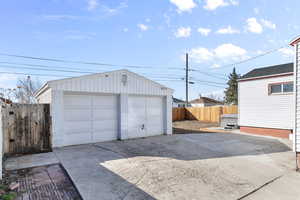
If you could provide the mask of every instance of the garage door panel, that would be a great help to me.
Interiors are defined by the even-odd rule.
[[[117,113],[116,111],[106,110],[99,110],[95,109],[93,112],[93,119],[98,121],[101,120],[115,120],[115,122],[117,117]]]
[[[90,108],[91,102],[90,104],[91,100],[92,97],[87,95],[69,95],[65,95],[64,100],[64,104],[67,105],[71,106],[73,105],[78,106],[82,105],[80,106],[89,106]],[[84,98],[82,97],[84,96]]]
[[[106,130],[117,130],[117,122],[114,120],[103,120],[101,121],[94,121],[93,126],[93,130],[97,131]]]
[[[65,145],[76,145],[92,143],[92,139],[89,134],[77,134],[79,135],[75,135],[69,136],[71,135],[66,135],[64,141]]]
[[[93,96],[93,101],[94,99],[93,105],[96,106],[106,106],[104,107],[108,106],[117,105],[117,100],[116,96],[110,95],[112,96]]]
[[[140,96],[130,96],[128,104],[129,104],[129,117],[128,121],[129,135],[130,138],[139,137],[143,137],[163,134],[163,101],[162,97]],[[144,124],[144,129],[141,128]]]
[[[96,132],[98,131],[96,131],[93,136],[93,142],[101,142],[115,140],[116,138],[115,134],[114,136],[115,131],[103,130],[101,131]]]
[[[66,145],[71,145],[88,143],[105,141],[117,139],[118,128],[117,107],[117,96],[110,95],[86,95],[64,95],[64,132],[66,137],[64,141],[65,141]],[[72,136],[70,138],[67,136]]]
[[[83,121],[81,122],[75,122],[77,123],[71,122],[65,122],[64,126],[64,130],[66,134],[67,134],[80,133],[78,134],[85,132],[89,132],[90,134],[91,130],[91,122],[89,121]]]
[[[91,110],[80,110],[82,109],[71,110],[65,109],[64,119],[67,121],[90,121],[92,117]]]

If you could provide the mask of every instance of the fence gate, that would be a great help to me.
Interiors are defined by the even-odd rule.
[[[3,106],[1,110],[2,112],[2,127],[4,144],[4,153],[7,155],[26,154],[46,152],[51,151],[51,129],[50,104],[12,104]]]

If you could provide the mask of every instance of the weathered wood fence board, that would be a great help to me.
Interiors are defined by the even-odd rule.
[[[238,106],[234,105],[232,106],[219,106],[199,107],[178,108],[173,108],[173,121],[190,120],[196,120],[206,122],[214,122],[218,123],[220,122],[220,118],[222,114],[237,114],[238,112]]]
[[[51,127],[50,108],[49,104],[12,104],[10,105],[5,105],[2,109],[2,123],[4,139],[4,153],[8,155],[35,153],[46,152],[51,150]]]

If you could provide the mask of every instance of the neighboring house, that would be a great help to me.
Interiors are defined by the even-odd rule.
[[[300,43],[300,36],[291,41],[290,45],[294,47],[295,52],[294,61],[294,70],[295,74],[294,79],[295,84],[294,85],[295,94],[294,97],[294,101],[295,103],[293,104],[294,108],[293,119],[295,119],[294,127],[293,142],[293,149],[296,153],[296,157],[297,163],[296,161],[297,167],[296,165],[297,170],[299,169],[300,165],[300,120],[299,122],[300,114],[300,104],[299,106],[300,100],[300,94],[299,89],[300,83],[299,85],[300,79],[300,55],[299,51]]]
[[[173,107],[175,108],[186,107],[186,102],[184,101],[173,97]]]
[[[12,104],[13,102],[11,100],[1,97],[0,98],[0,102],[4,103],[5,104]]]
[[[172,96],[173,90],[130,71],[126,70],[118,70],[110,72],[93,74],[77,77],[51,81],[47,82],[35,95],[39,103],[50,103],[52,122],[52,143],[53,147],[57,147],[80,144],[100,142],[120,139],[124,139],[166,134],[172,134]]]
[[[215,100],[207,97],[201,97],[197,99],[195,99],[189,102],[191,107],[198,107],[213,106],[223,105],[224,103],[220,101]]]
[[[238,81],[238,94],[239,116],[239,125],[242,132],[275,136],[289,138],[289,136],[292,132],[294,124],[294,107],[293,82],[294,78],[293,73],[293,63],[284,64],[254,69],[240,78]]]

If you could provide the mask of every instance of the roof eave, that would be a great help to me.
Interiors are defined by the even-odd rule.
[[[39,96],[45,91],[49,88],[49,83],[48,82],[45,84],[38,90],[34,93],[34,97],[37,98]]]
[[[292,75],[295,73],[293,72],[288,72],[286,73],[275,74],[264,76],[260,76],[245,78],[238,79],[238,82],[244,81],[248,81],[252,80],[261,79],[271,78],[281,76],[287,76]]]
[[[297,37],[293,39],[290,43],[291,46],[295,46],[296,44],[300,42],[300,36],[297,36]]]

